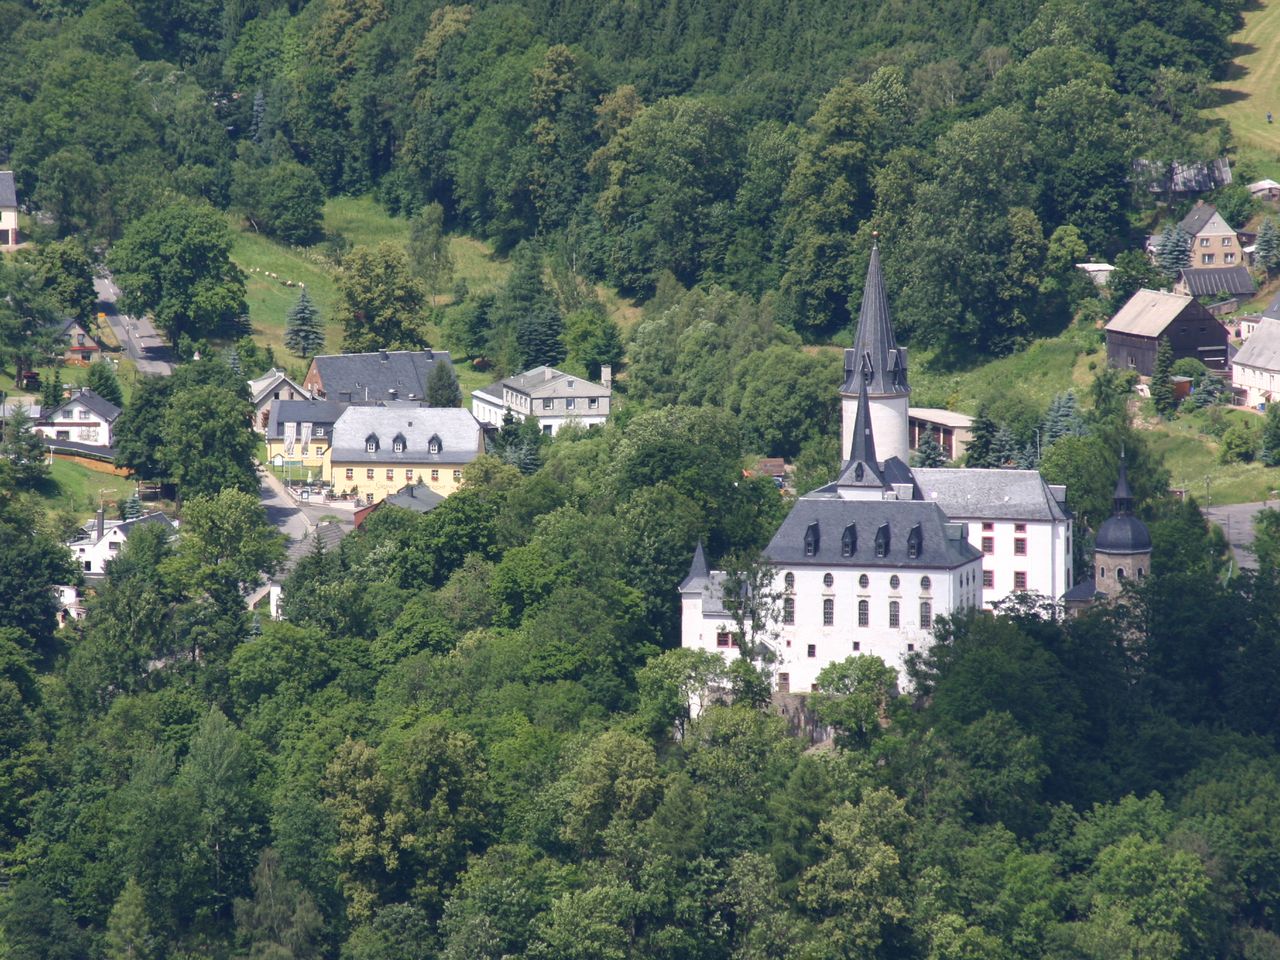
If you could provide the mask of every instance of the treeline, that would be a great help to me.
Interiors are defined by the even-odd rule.
[[[1193,504],[1148,503],[1158,567],[1121,604],[1064,624],[1022,607],[942,624],[934,647],[910,666],[914,697],[899,697],[893,673],[869,657],[834,665],[812,705],[837,734],[834,749],[810,752],[766,706],[766,680],[747,663],[676,649],[677,583],[699,538],[717,559],[760,546],[783,508],[770,482],[744,481],[736,466],[743,442],[730,415],[676,405],[589,433],[566,433],[515,455],[522,470],[487,457],[468,469],[465,488],[425,516],[384,507],[335,549],[303,556],[284,586],[285,622],[256,621],[239,598],[281,555],[258,504],[236,490],[189,502],[176,544],[153,530],[131,536],[78,629],[56,635],[47,584],[75,576],[53,542],[32,531],[21,512],[0,505],[0,700],[8,720],[0,750],[0,842],[10,886],[0,911],[10,958],[345,958],[351,960],[754,958],[1259,958],[1277,955],[1279,761],[1275,702],[1277,585],[1271,572],[1222,583],[1207,525]],[[732,688],[736,702],[692,712],[711,686]]]
[[[1112,255],[1129,241],[1129,214],[1151,202],[1132,161],[1193,160],[1218,154],[1224,133],[1198,118],[1206,83],[1225,69],[1238,0],[1185,0],[1157,5],[1071,0],[990,4],[688,3],[383,4],[377,0],[315,0],[308,4],[136,4],[106,0],[84,7],[54,4],[0,6],[0,21],[12,41],[0,55],[0,153],[8,152],[27,197],[65,231],[115,237],[126,222],[176,192],[241,209],[255,225],[292,242],[312,238],[320,193],[375,191],[390,209],[410,214],[438,202],[449,224],[484,237],[506,252],[524,240],[556,237],[569,245],[579,270],[646,298],[666,272],[688,287],[711,281],[754,297],[776,289],[780,320],[807,336],[826,336],[849,322],[873,229],[886,236],[886,267],[893,285],[910,293],[898,308],[904,331],[962,357],[1007,350],[1064,319],[1059,273],[1072,257]]]

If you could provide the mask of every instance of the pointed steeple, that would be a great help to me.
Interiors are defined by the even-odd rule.
[[[1119,466],[1119,470],[1117,482],[1113,497],[1113,513],[1119,516],[1132,515],[1134,497],[1127,478],[1127,467],[1125,455],[1122,450]]]
[[[704,553],[703,544],[700,538],[697,544],[688,574],[678,587],[682,591],[703,586],[710,579],[710,572]]]
[[[908,394],[906,351],[897,345],[894,337],[877,240],[873,243],[863,293],[851,363],[846,362],[846,374],[869,367],[868,388],[871,394]],[[845,390],[850,393],[852,385],[846,381]]]
[[[841,487],[861,487],[883,489],[885,482],[884,475],[877,457],[868,394],[867,366],[864,361],[863,369],[858,378],[858,407],[855,417],[849,457],[836,483]]]

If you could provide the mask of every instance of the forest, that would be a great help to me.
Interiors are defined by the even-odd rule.
[[[1280,960],[1280,519],[1263,531],[1261,571],[1237,574],[1195,501],[1167,497],[1169,477],[1131,420],[1124,377],[1097,375],[1089,395],[981,416],[981,453],[1000,466],[1030,458],[1071,491],[1081,571],[1123,450],[1154,545],[1153,574],[1117,603],[1066,621],[1030,602],[938,623],[935,643],[899,676],[873,657],[833,664],[808,706],[833,738],[819,746],[770,707],[768,667],[680,649],[677,588],[700,541],[716,564],[748,566],[789,506],[771,481],[742,471],[761,452],[794,458],[802,490],[832,479],[839,361],[810,345],[847,342],[873,235],[879,234],[898,333],[945,365],[972,364],[1064,328],[1087,299],[1073,262],[1130,248],[1155,200],[1139,170],[1219,156],[1230,134],[1199,116],[1208,84],[1227,70],[1238,0],[890,2],[666,0],[443,4],[410,0],[0,0],[0,158],[15,171],[40,244],[0,268],[0,347],[18,357],[51,314],[88,315],[93,264],[105,260],[125,288],[125,307],[152,312],[181,355],[244,335],[244,278],[230,259],[232,221],[340,265],[337,318],[351,349],[424,345],[427,316],[443,347],[506,370],[559,361],[590,375],[625,359],[617,416],[593,432],[506,426],[454,495],[427,515],[382,508],[337,547],[309,549],[285,581],[280,622],[246,611],[243,599],[285,556],[256,496],[244,379],[273,361],[250,340],[134,386],[122,419],[122,463],[177,486],[184,500],[178,538],[143,527],[112,562],[81,623],[58,630],[52,585],[78,581],[56,523],[34,506],[21,459],[0,459],[0,959],[9,960],[1007,960]],[[365,194],[414,224],[410,248],[348,248],[319,219],[324,197]],[[512,267],[495,292],[449,282],[439,240],[449,230],[487,241]],[[592,293],[600,282],[646,304],[625,340]],[[216,458],[191,456],[213,422],[227,427]],[[291,349],[302,358],[324,344],[313,315]],[[1154,268],[1119,258],[1117,290]]]

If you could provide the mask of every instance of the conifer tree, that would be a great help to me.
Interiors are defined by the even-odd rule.
[[[564,359],[563,320],[559,309],[543,278],[543,260],[534,249],[525,247],[515,255],[513,268],[497,305],[497,326],[514,330],[520,366],[525,369],[541,365],[555,366]]]
[[[47,450],[41,438],[33,429],[33,420],[25,407],[19,405],[9,417],[0,436],[0,458],[8,461],[12,468],[15,481],[22,486],[33,486],[46,476],[48,470],[46,463]]]
[[[41,394],[40,399],[42,416],[46,414],[61,404],[64,399],[64,390],[60,370],[56,365],[47,377],[43,378],[41,382]]]
[[[225,361],[232,371],[238,376],[243,375],[243,367],[239,352],[234,344],[227,348],[224,355]]]
[[[990,457],[990,467],[1005,468],[1018,465],[1021,460],[1022,452],[1013,433],[1005,426],[1001,426],[996,432],[992,441]]]
[[[123,393],[113,366],[109,361],[100,360],[90,365],[87,378],[87,386],[100,396],[118,407],[123,407],[124,403]]]
[[[1261,451],[1260,458],[1265,465],[1271,467],[1280,466],[1280,404],[1272,403],[1268,405],[1262,431]]]
[[[1154,372],[1150,386],[1151,396],[1157,410],[1162,415],[1168,416],[1173,413],[1176,403],[1172,382],[1173,357],[1171,344],[1168,339],[1161,339],[1158,344]]]
[[[1181,269],[1188,267],[1191,261],[1191,237],[1179,226],[1166,226],[1157,245],[1156,260],[1161,272],[1170,280],[1175,279]]]
[[[1257,263],[1265,269],[1268,275],[1280,267],[1280,231],[1273,217],[1266,217],[1263,222],[1258,232],[1255,252]]]
[[[1086,431],[1084,420],[1080,414],[1075,396],[1071,390],[1055,396],[1049,407],[1042,425],[1042,437],[1045,448],[1064,436],[1083,436]]]
[[[147,913],[144,892],[136,879],[131,877],[124,887],[109,915],[106,932],[106,957],[110,960],[146,960],[159,955],[160,940],[153,933],[151,922]]]
[[[945,452],[939,443],[933,430],[924,430],[921,435],[914,461],[915,466],[928,468],[939,467],[943,466],[946,462]]]
[[[985,404],[979,410],[972,424],[971,437],[966,450],[966,464],[971,467],[983,468],[995,465],[992,460],[993,448],[997,427]]]
[[[462,393],[454,370],[451,364],[440,361],[434,364],[426,386],[426,397],[428,405],[432,407],[460,407],[462,403]]]
[[[285,340],[286,347],[300,357],[314,356],[324,346],[324,334],[319,313],[307,290],[303,288],[297,301],[288,313]]]

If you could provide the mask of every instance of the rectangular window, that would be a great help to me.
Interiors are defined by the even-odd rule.
[[[1020,571],[1014,573],[1014,588],[1017,590],[1026,590],[1027,586],[1027,576],[1025,572]]]
[[[786,597],[783,601],[783,623],[789,625],[795,623],[795,602],[793,597]]]
[[[858,603],[858,627],[869,627],[869,601],[861,599]]]
[[[994,530],[994,522],[982,522],[982,532],[989,532]]]
[[[790,680],[789,673],[784,672],[778,674],[777,685],[778,692],[783,693],[789,693],[789,682]]]
[[[597,409],[599,405],[599,398],[588,398],[588,409]]]
[[[542,399],[542,410],[551,410],[553,407],[553,400],[549,398]]]
[[[854,641],[852,644],[852,648],[854,652],[859,652],[861,648],[860,641]]]
[[[456,482],[460,481],[462,476],[462,471],[459,469],[454,469],[453,472],[453,480]]]
[[[430,478],[433,483],[439,480],[439,469],[432,469]]]
[[[921,601],[920,606],[920,627],[923,629],[931,629],[932,625],[932,610],[930,601]]]
[[[1014,545],[1014,552],[1015,556],[1027,556],[1026,539],[1022,537],[1018,538],[1015,538]]]
[[[900,624],[900,605],[898,601],[890,601],[889,606],[889,628],[899,628]]]
[[[366,504],[372,504],[374,500],[374,495],[371,493],[366,493],[365,497],[366,501]]]
[[[1016,523],[1014,526],[1015,533],[1026,533],[1026,523]]]
[[[984,588],[994,588],[994,571],[990,570],[984,570],[982,578]]]
[[[1228,237],[1223,237],[1221,244],[1224,247],[1228,247],[1232,245],[1232,238]]]
[[[374,468],[367,468],[366,475],[366,480],[374,480]]]
[[[829,598],[823,600],[823,626],[832,626],[834,623],[834,606],[833,599]]]
[[[386,471],[386,479],[388,482],[394,480],[394,469],[388,468]]]
[[[407,468],[405,472],[405,478],[407,482],[412,482],[414,478],[414,470],[411,468]]]
[[[1199,242],[1200,246],[1205,247],[1210,246],[1210,238],[1204,237],[1205,238],[1200,238]]]
[[[907,650],[909,653],[915,651],[915,647],[913,643],[907,643]]]
[[[1202,254],[1202,263],[1205,265],[1212,265],[1215,261],[1215,255],[1211,253],[1206,254]]]
[[[982,538],[982,553],[989,555],[994,553],[994,537],[983,537]]]
[[[1234,263],[1237,256],[1233,253],[1224,253],[1224,263]]]
[[[810,658],[816,658],[816,644],[809,644],[807,647],[807,656]]]
[[[566,398],[565,403],[565,407],[570,410],[575,408],[575,398]]]
[[[726,648],[731,646],[731,635],[727,632],[718,632],[716,638],[717,646]]]
[[[354,468],[346,468],[345,473],[345,479],[349,481],[354,479]]]

